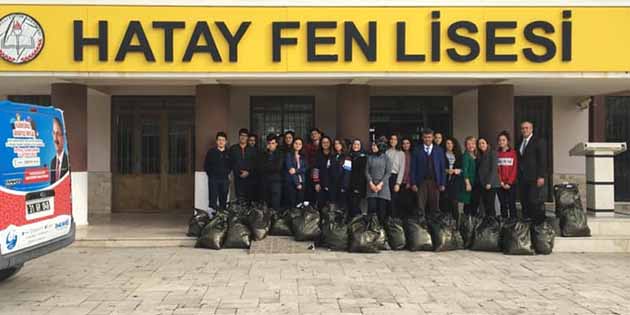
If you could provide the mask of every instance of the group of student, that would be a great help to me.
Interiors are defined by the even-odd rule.
[[[277,210],[291,208],[305,201],[319,205],[332,204],[347,211],[350,217],[360,214],[362,201],[367,198],[367,212],[376,214],[383,220],[388,216],[403,217],[421,214],[432,215],[440,211],[458,215],[460,202],[466,215],[496,216],[495,198],[499,199],[501,217],[521,217],[516,207],[517,186],[523,211],[521,215],[540,222],[546,217],[544,212],[546,165],[546,147],[543,138],[533,137],[533,123],[526,121],[521,124],[522,142],[512,147],[508,131],[500,132],[496,139],[496,150],[487,138],[466,137],[463,151],[457,139],[423,128],[420,143],[413,143],[412,138],[393,134],[375,139],[366,150],[360,139],[349,140],[329,137],[316,128],[311,130],[308,143],[290,131],[280,135],[271,134],[266,137],[265,148],[258,149],[256,136],[243,129],[239,130],[239,142],[227,148],[227,135],[222,131],[216,134],[216,145],[207,152],[204,165],[208,178],[210,209],[226,208],[231,173],[237,198],[254,201],[265,201],[270,208]]]

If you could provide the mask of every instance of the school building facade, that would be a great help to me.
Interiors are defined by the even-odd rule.
[[[519,140],[518,124],[525,119],[535,122],[535,134],[543,135],[548,143],[548,183],[575,182],[586,188],[585,157],[569,156],[569,150],[581,141],[627,142],[630,137],[630,58],[630,42],[619,36],[630,27],[630,2],[621,7],[622,1],[532,1],[526,4],[508,1],[342,1],[332,4],[297,1],[72,1],[41,1],[36,5],[4,0],[0,10],[0,98],[63,108],[69,144],[73,189],[73,207],[77,224],[88,224],[88,213],[134,212],[185,213],[194,208],[207,209],[207,184],[202,161],[217,131],[226,131],[233,144],[239,128],[245,127],[261,136],[292,130],[305,138],[310,127],[318,127],[331,136],[368,140],[375,136],[396,132],[416,137],[425,126],[462,140],[469,135],[482,136],[494,141],[496,134],[505,129],[513,135],[513,144]],[[630,153],[615,156],[615,198],[620,212],[630,200]]]

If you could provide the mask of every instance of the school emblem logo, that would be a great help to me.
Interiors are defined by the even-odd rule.
[[[23,13],[12,13],[5,16],[0,19],[0,58],[5,60],[14,64],[20,64],[28,62],[36,58],[41,51],[44,45],[44,33],[42,27],[35,19],[28,15]]]

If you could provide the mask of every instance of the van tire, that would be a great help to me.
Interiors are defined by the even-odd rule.
[[[3,281],[18,273],[23,266],[23,264],[21,264],[16,266],[15,266],[5,269],[0,270],[0,281]]]

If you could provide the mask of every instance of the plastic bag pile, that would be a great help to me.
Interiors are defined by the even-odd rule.
[[[214,249],[229,248],[249,248],[252,241],[263,240],[267,235],[286,236],[293,236],[296,241],[314,242],[317,246],[336,251],[346,251],[360,253],[376,253],[385,250],[434,251],[438,252],[465,249],[478,251],[499,252],[510,255],[521,255],[548,254],[552,253],[556,234],[567,237],[591,236],[576,184],[554,185],[556,205],[556,218],[548,218],[544,221],[536,224],[530,220],[518,219],[507,219],[492,216],[482,217],[463,215],[456,219],[449,214],[440,213],[432,217],[416,216],[404,219],[391,217],[380,223],[378,216],[370,214],[348,217],[346,211],[339,209],[333,204],[318,209],[307,203],[299,205],[292,209],[274,211],[268,208],[262,203],[251,203],[237,202],[232,204],[226,209],[218,212],[211,220],[204,211],[196,211],[190,219],[188,235],[198,237],[197,247]]]
[[[266,207],[264,203],[235,202],[229,205],[227,209],[223,209],[216,212],[214,216],[210,220],[208,214],[201,210],[196,210],[189,222],[189,230],[187,235],[198,237],[196,247],[213,249],[230,248],[250,248],[252,240],[257,241],[264,239],[272,228],[272,211]],[[200,230],[199,226],[203,226]]]

